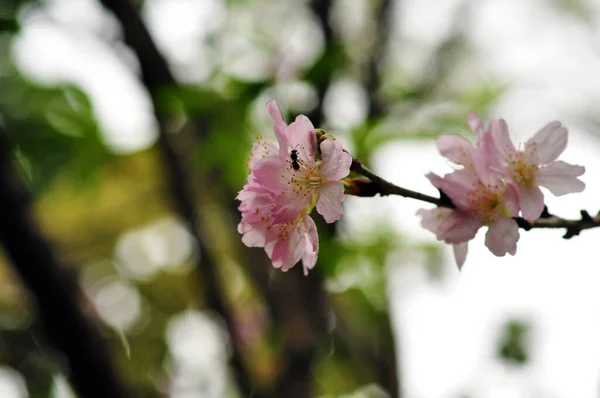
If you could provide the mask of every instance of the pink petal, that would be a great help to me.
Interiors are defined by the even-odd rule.
[[[436,234],[436,236],[440,224],[442,220],[452,214],[453,210],[448,208],[442,207],[438,207],[433,209],[419,209],[416,214],[422,217],[421,224],[422,227]]]
[[[432,184],[433,185],[438,189],[441,189],[443,184],[443,178],[434,173],[431,172],[426,175],[426,176]]]
[[[295,220],[304,209],[309,206],[312,199],[311,196],[297,195],[292,198],[286,198],[286,195],[279,195],[274,201],[274,203],[271,209],[271,214],[274,224],[284,224]]]
[[[306,162],[314,163],[314,158],[318,153],[316,133],[313,125],[307,117],[303,115],[299,115],[294,122],[287,127],[285,133],[287,140],[287,145],[292,149],[298,150],[298,157]]]
[[[287,238],[277,240],[274,247],[271,260],[275,268],[280,268],[285,272],[292,268],[301,258],[305,249],[304,242],[304,238],[296,226],[292,226]]]
[[[466,213],[463,213],[459,211],[453,211],[451,215],[443,219],[440,223],[437,233],[437,238],[447,243],[455,244],[467,241],[474,238],[479,228],[484,225],[480,221]]]
[[[515,147],[510,138],[507,124],[505,120],[502,119],[498,120],[493,120],[490,122],[489,131],[493,140],[494,144],[498,150],[503,154],[513,154],[517,152]]]
[[[331,223],[338,220],[343,214],[342,202],[344,198],[344,189],[343,184],[338,181],[331,181],[324,184],[321,184],[318,189],[318,198],[316,206],[317,211],[321,214],[327,223]]]
[[[468,251],[468,242],[462,242],[464,243],[454,244],[453,247],[454,257],[457,265],[460,271],[465,261]]]
[[[279,194],[288,188],[288,182],[291,177],[285,160],[277,156],[271,156],[260,161],[252,171],[253,183],[261,186],[275,194]]]
[[[339,141],[328,138],[321,143],[320,146],[322,158],[322,162],[320,168],[321,176],[328,180],[340,180],[348,175],[350,171],[350,166],[352,162],[352,156],[343,150],[343,146]]]
[[[246,184],[236,197],[237,200],[241,201],[240,205],[238,209],[243,212],[248,211],[253,211],[260,208],[269,206],[272,202],[273,197],[272,193],[265,188],[252,182],[253,183]]]
[[[286,138],[285,134],[285,130],[287,126],[283,119],[283,116],[279,107],[275,100],[271,100],[267,102],[266,107],[273,120],[274,124],[274,132],[276,137],[279,144],[279,155],[283,158],[287,157],[287,150],[289,145]]]
[[[508,183],[506,186],[503,198],[502,199],[505,209],[510,217],[514,217],[517,216],[521,206],[519,198],[519,193],[517,188],[513,183]]]
[[[568,140],[568,132],[566,127],[562,126],[560,122],[555,121],[548,124],[540,130],[530,139],[526,142],[526,148],[534,146],[536,150],[539,164],[547,164],[557,159],[560,154],[565,150]]]
[[[479,117],[473,111],[469,111],[468,113],[467,122],[469,126],[475,135],[478,137],[483,133],[484,129],[483,123]]]
[[[287,242],[280,239],[275,241],[270,254],[270,259],[271,257],[273,267],[279,269],[285,264],[285,260],[289,257],[289,247],[287,244]],[[269,252],[266,253],[269,254]]]
[[[242,242],[248,247],[265,247],[265,231],[255,228],[245,233],[242,237]]]
[[[275,240],[273,240],[271,241],[265,245],[264,249],[269,259],[272,259],[273,252],[277,241]]]
[[[248,167],[251,171],[255,167],[258,162],[265,158],[269,156],[276,155],[280,154],[278,145],[274,142],[262,139],[255,143],[254,143],[248,163]]]
[[[444,134],[435,141],[440,154],[454,163],[459,165],[470,166],[471,162],[471,154],[473,150],[473,145],[468,140],[461,136],[456,134]]]
[[[481,147],[473,151],[472,156],[472,169],[478,179],[482,182],[487,185],[493,185],[497,183],[497,174],[491,171],[490,167],[492,159],[484,149]]]
[[[485,244],[494,255],[501,257],[508,253],[512,255],[516,253],[517,244],[519,237],[518,225],[513,219],[506,217],[498,217],[495,221],[490,224],[485,240]]]
[[[305,277],[311,269],[315,266],[317,259],[319,247],[319,243],[317,229],[315,224],[311,217],[305,214],[303,221],[306,229],[305,236],[305,252],[302,259],[304,273]]]
[[[505,178],[506,170],[506,163],[505,158],[509,156],[508,153],[502,153],[497,146],[492,134],[489,131],[482,134],[477,150],[482,152],[485,162],[483,162],[484,166],[490,174],[492,174],[497,178],[501,179]],[[477,165],[481,167],[481,164]]]
[[[575,177],[581,176],[585,171],[585,167],[576,165],[572,165],[562,161],[558,161],[537,170],[536,179],[539,185],[549,189],[554,195],[559,196],[571,193],[582,192],[585,188],[585,183]]]
[[[477,175],[476,175],[471,171],[464,169],[462,170],[457,170],[444,176],[442,189],[444,192],[460,210],[470,211],[472,207],[470,203],[468,194],[473,190],[478,181]]]
[[[544,196],[541,190],[536,186],[527,186],[519,185],[518,188],[520,205],[522,214],[525,219],[530,221],[539,218],[543,210],[544,206]]]

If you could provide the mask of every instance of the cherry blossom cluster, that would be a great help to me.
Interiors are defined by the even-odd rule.
[[[302,259],[305,276],[316,263],[319,245],[317,230],[310,213],[316,207],[317,212],[322,215],[326,222],[331,223],[339,219],[343,213],[344,185],[339,181],[349,175],[352,156],[344,151],[340,142],[329,137],[319,140],[315,128],[306,116],[300,114],[290,126],[285,123],[276,101],[269,101],[266,107],[273,120],[277,142],[267,141],[260,137],[254,145],[248,162],[249,172],[247,183],[237,197],[241,202],[239,209],[242,214],[242,219],[238,226],[238,231],[243,234],[242,242],[250,247],[263,247],[274,267],[287,271]]]
[[[487,129],[474,113],[468,115],[468,124],[477,137],[477,143],[474,147],[469,141],[459,135],[447,134],[440,136],[437,141],[438,151],[445,157],[458,166],[456,170],[442,177],[432,173],[427,175],[430,182],[450,199],[452,206],[427,210],[421,209],[417,214],[422,217],[422,226],[435,233],[438,240],[453,245],[455,259],[459,269],[464,263],[468,249],[468,242],[474,238],[480,227],[488,226],[484,244],[495,256],[515,255],[519,238],[519,225],[515,219],[520,213],[525,220],[531,221],[540,217],[544,209],[544,194],[539,187],[544,187],[556,196],[583,191],[586,185],[577,178],[584,173],[585,168],[556,160],[566,147],[568,139],[568,131],[558,120],[547,124],[525,143],[522,149],[517,149],[510,139],[507,125],[504,120],[492,120]]]
[[[468,245],[481,227],[488,227],[484,243],[495,256],[515,255],[519,238],[519,228],[570,228],[571,236],[584,229],[600,226],[600,213],[595,218],[583,211],[581,222],[555,218],[547,223],[540,219],[545,209],[543,187],[556,196],[583,191],[586,185],[577,178],[584,173],[585,168],[556,160],[567,146],[568,130],[558,121],[548,123],[518,149],[512,143],[505,120],[492,120],[487,128],[474,113],[470,112],[467,121],[476,137],[476,146],[460,135],[445,134],[436,139],[439,152],[457,167],[442,177],[430,172],[426,177],[441,193],[440,199],[399,187],[374,174],[345,151],[341,143],[321,130],[316,130],[309,119],[302,114],[287,126],[276,101],[269,101],[266,106],[273,120],[276,143],[259,137],[253,147],[248,162],[249,174],[247,183],[237,197],[242,217],[237,229],[243,236],[241,241],[249,247],[263,247],[274,267],[286,271],[302,260],[305,276],[316,264],[319,242],[316,226],[310,215],[314,208],[329,223],[337,221],[343,214],[344,193],[360,196],[389,195],[395,194],[435,204],[436,208],[418,210],[422,226],[436,234],[437,239],[453,246],[456,263],[461,268],[467,256]],[[363,177],[348,178],[350,171]]]

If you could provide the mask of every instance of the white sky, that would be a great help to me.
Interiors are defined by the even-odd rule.
[[[560,239],[561,231],[522,231],[516,257],[495,258],[484,246],[482,233],[472,243],[464,270],[458,274],[449,251],[443,281],[430,281],[418,260],[390,261],[390,295],[401,349],[404,397],[457,397],[463,394],[479,397],[516,397],[597,398],[600,390],[600,262],[597,246],[600,241],[599,228],[568,241]],[[558,118],[570,128],[570,144],[562,159],[587,166],[585,193],[558,198],[546,197],[551,211],[564,217],[577,217],[579,209],[600,210],[600,146],[581,130],[577,117],[600,105],[600,4],[592,0],[587,3],[596,6],[588,27],[563,12],[553,10],[543,1],[489,0],[472,2],[466,30],[477,52],[463,79],[505,79],[514,85],[491,113],[507,120],[514,139],[524,141],[547,122]],[[47,83],[69,81],[77,83],[89,94],[108,143],[121,152],[137,151],[153,143],[157,134],[149,99],[136,79],[136,64],[127,50],[110,45],[117,31],[113,20],[92,0],[49,0],[52,19],[30,12],[13,50],[17,64],[31,77]],[[219,27],[223,20],[222,1],[152,1],[144,14],[162,49],[172,58],[178,72],[198,81],[205,79],[211,68],[192,71],[190,65],[201,65],[207,50],[192,44]],[[463,1],[408,0],[395,10],[398,22],[395,34],[403,37],[402,66],[419,71],[428,53],[450,29],[455,12]],[[424,176],[430,169],[443,174],[450,168],[436,152],[433,142],[413,143],[401,142],[381,149],[372,168],[401,186],[436,194]],[[391,218],[412,242],[435,241],[432,234],[420,228],[416,210],[424,206],[420,202],[399,198],[346,198],[344,224],[350,233],[359,233],[367,224]],[[499,327],[509,315],[532,321],[530,361],[522,370],[503,366],[494,356]],[[293,40],[302,60],[315,56]],[[343,89],[352,96],[352,85]],[[99,34],[105,41],[95,40]]]

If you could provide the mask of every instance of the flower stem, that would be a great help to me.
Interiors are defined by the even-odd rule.
[[[354,172],[362,175],[368,178],[373,186],[375,187],[374,193],[378,193],[382,196],[393,195],[399,195],[404,197],[411,198],[440,206],[453,207],[446,205],[442,199],[433,197],[428,195],[397,186],[380,177],[371,171],[366,167],[357,159],[354,158],[350,169]],[[363,196],[359,194],[356,196]],[[368,196],[375,196],[369,194]]]
[[[358,196],[374,196],[378,194],[382,196],[393,195],[397,195],[422,201],[433,204],[439,207],[445,207],[454,208],[454,206],[443,193],[437,198],[404,188],[398,186],[380,177],[366,167],[357,159],[353,159],[350,171],[368,178],[368,180],[360,179],[356,180],[358,189],[350,190],[346,193]],[[556,229],[565,228],[566,232],[563,238],[568,239],[579,234],[582,230],[600,227],[600,210],[594,218],[586,210],[581,210],[581,219],[577,220],[563,218],[550,214],[546,208],[541,218],[529,222],[521,217],[513,217],[519,226],[525,230],[545,228],[546,229],[551,228]]]

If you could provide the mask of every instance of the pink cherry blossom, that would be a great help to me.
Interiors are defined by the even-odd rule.
[[[469,140],[458,134],[442,134],[436,141],[437,148],[441,155],[456,164],[462,166],[467,169],[473,170],[472,158],[476,149],[483,150],[485,155],[489,149],[482,146],[485,136],[488,132],[485,128],[483,123],[479,117],[473,112],[469,112],[467,122],[476,137],[477,142],[475,147]],[[497,121],[490,122],[490,128],[493,128]]]
[[[422,217],[421,225],[426,229],[436,234],[440,240],[439,236],[447,235],[447,233],[438,234],[438,231],[442,230],[441,225],[450,223],[450,218],[461,214],[456,210],[444,207],[438,207],[433,209],[419,209],[416,214]],[[455,260],[459,269],[461,269],[466,259],[468,248],[468,240],[460,243],[452,243]],[[479,226],[478,224],[476,231],[479,227]]]
[[[492,253],[498,256],[503,256],[507,253],[514,255],[516,251],[516,245],[519,238],[518,225],[512,218],[518,214],[519,209],[518,194],[514,186],[499,179],[489,170],[489,157],[482,147],[474,148],[465,146],[460,140],[454,140],[455,146],[449,145],[445,147],[448,151],[445,153],[461,154],[461,163],[466,167],[448,174],[442,178],[432,173],[427,176],[434,186],[446,194],[456,208],[438,208],[430,210],[421,209],[417,214],[422,217],[422,226],[436,234],[437,239],[453,245],[455,259],[460,270],[465,260],[468,249],[468,241],[474,238],[478,230],[483,226],[488,226],[485,243]],[[460,148],[469,148],[461,153]]]
[[[250,171],[248,182],[236,198],[241,201],[239,209],[242,213],[242,219],[237,230],[243,234],[242,240],[247,246],[264,247],[275,268],[280,268],[286,272],[302,259],[305,274],[315,266],[318,250],[318,237],[315,225],[309,214],[315,207],[328,223],[338,220],[343,213],[342,202],[344,198],[344,189],[340,180],[348,175],[352,157],[344,151],[340,142],[329,138],[322,141],[319,146],[314,126],[305,115],[299,115],[293,123],[286,125],[275,101],[268,101],[267,108],[273,120],[277,143],[265,141],[262,137],[253,147],[248,164]],[[292,159],[292,150],[297,155],[295,160]]]
[[[341,142],[329,138],[323,141],[318,148],[315,129],[309,119],[303,115],[299,115],[296,120],[284,129],[282,141],[289,145],[290,153],[286,150],[285,154],[278,156],[271,156],[266,158],[256,166],[253,171],[254,177],[260,184],[276,195],[276,208],[273,213],[276,223],[288,222],[296,218],[303,211],[311,210],[316,206],[317,210],[328,223],[338,220],[343,213],[342,203],[344,196],[344,188],[340,180],[348,175],[352,159],[351,155],[344,151]],[[297,171],[293,166],[290,154],[294,148],[297,152]],[[280,117],[272,113],[276,125]]]
[[[565,149],[568,141],[568,133],[567,128],[557,121],[547,124],[525,143],[523,150],[517,150],[510,139],[507,125],[504,120],[500,120],[495,127],[490,129],[490,133],[486,140],[486,146],[491,149],[492,168],[516,185],[519,194],[521,210],[524,218],[528,220],[534,220],[540,216],[544,207],[544,196],[539,186],[545,187],[556,196],[584,191],[585,184],[577,178],[585,172],[585,168],[556,160]]]

